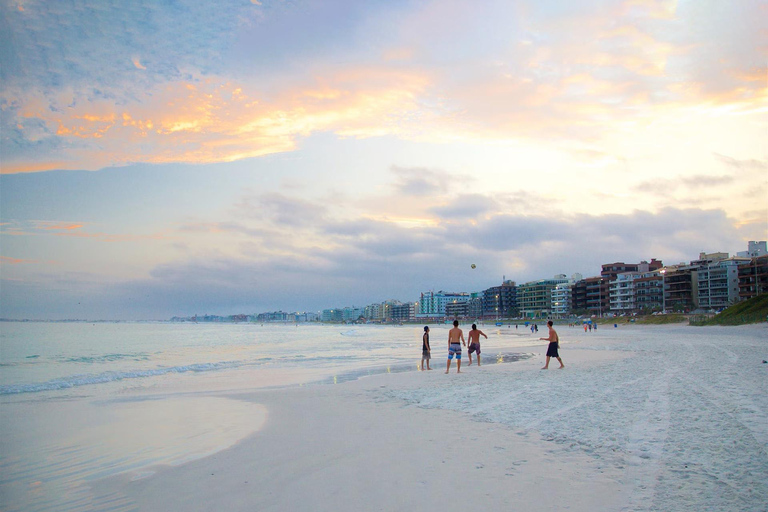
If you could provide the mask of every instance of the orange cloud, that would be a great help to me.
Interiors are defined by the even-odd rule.
[[[342,135],[362,137],[397,132],[398,119],[420,109],[416,98],[426,85],[425,78],[417,74],[374,69],[347,70],[306,87],[301,86],[287,89],[271,102],[262,101],[247,92],[245,86],[214,78],[191,82],[168,83],[160,92],[147,97],[147,102],[122,106],[101,102],[75,101],[70,108],[48,108],[44,97],[34,94],[26,100],[21,112],[23,117],[42,120],[61,138],[98,139],[102,153],[95,159],[90,155],[88,169],[140,161],[158,163],[178,162],[197,163],[222,162],[294,150],[297,138],[318,131],[334,131]],[[54,169],[53,164],[41,163],[3,166],[3,173]],[[57,168],[83,167],[84,150],[73,150],[66,154],[74,159],[70,163],[57,162]]]
[[[0,263],[5,264],[9,264],[14,265],[18,264],[37,263],[37,260],[32,260],[22,259],[0,256]]]
[[[677,0],[625,0],[622,6],[625,14],[631,13],[635,11],[650,18],[661,19],[674,19],[677,9]]]
[[[57,224],[54,225],[42,227],[42,229],[49,230],[70,230],[82,228],[84,224]]]

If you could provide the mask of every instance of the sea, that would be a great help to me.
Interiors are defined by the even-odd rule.
[[[417,371],[421,358],[423,325],[355,325],[227,323],[114,322],[1,322],[0,327],[0,511],[46,511],[131,510],[118,498],[95,497],[90,491],[90,482],[125,472],[132,479],[148,478],[158,466],[180,464],[224,450],[261,428],[269,413],[257,404],[228,397],[227,391],[334,385],[375,374]],[[490,339],[482,339],[483,364],[505,364],[531,356],[523,349],[539,336],[523,324],[478,324]],[[448,325],[430,325],[434,369],[446,364]]]

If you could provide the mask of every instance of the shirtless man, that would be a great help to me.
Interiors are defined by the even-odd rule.
[[[541,340],[548,341],[549,343],[546,355],[546,362],[542,370],[548,369],[550,358],[555,357],[560,364],[559,370],[565,367],[558,351],[559,347],[559,337],[553,326],[553,322],[548,320],[547,324],[549,329],[549,336],[546,338],[538,338]]]
[[[487,339],[487,335],[485,335],[482,331],[477,329],[476,324],[472,324],[472,330],[468,334],[468,347],[469,365],[473,364],[472,363],[472,353],[475,352],[477,353],[477,365],[480,366],[481,365],[480,354],[481,352],[479,339],[480,335]]]
[[[457,361],[457,373],[460,373],[461,359],[461,345],[466,345],[462,330],[458,327],[459,323],[456,319],[453,323],[454,327],[449,331],[448,344],[449,350],[447,364],[446,374],[448,374],[451,366],[451,361],[455,354]]]

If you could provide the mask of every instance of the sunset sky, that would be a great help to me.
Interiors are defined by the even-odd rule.
[[[175,315],[310,311],[397,299],[415,301],[423,290],[479,291],[509,279],[521,282],[564,274],[598,275],[601,263],[661,259],[668,264],[695,259],[700,252],[744,252],[748,241],[768,239],[768,1],[666,0],[333,1],[274,0],[84,1],[0,0],[0,318],[165,319]]]

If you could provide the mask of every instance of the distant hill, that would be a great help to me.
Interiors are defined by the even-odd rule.
[[[709,319],[703,321],[691,322],[691,325],[703,326],[714,325],[722,325],[727,326],[749,324],[764,322],[768,320],[768,292],[758,296],[736,304],[727,308],[720,313]]]

